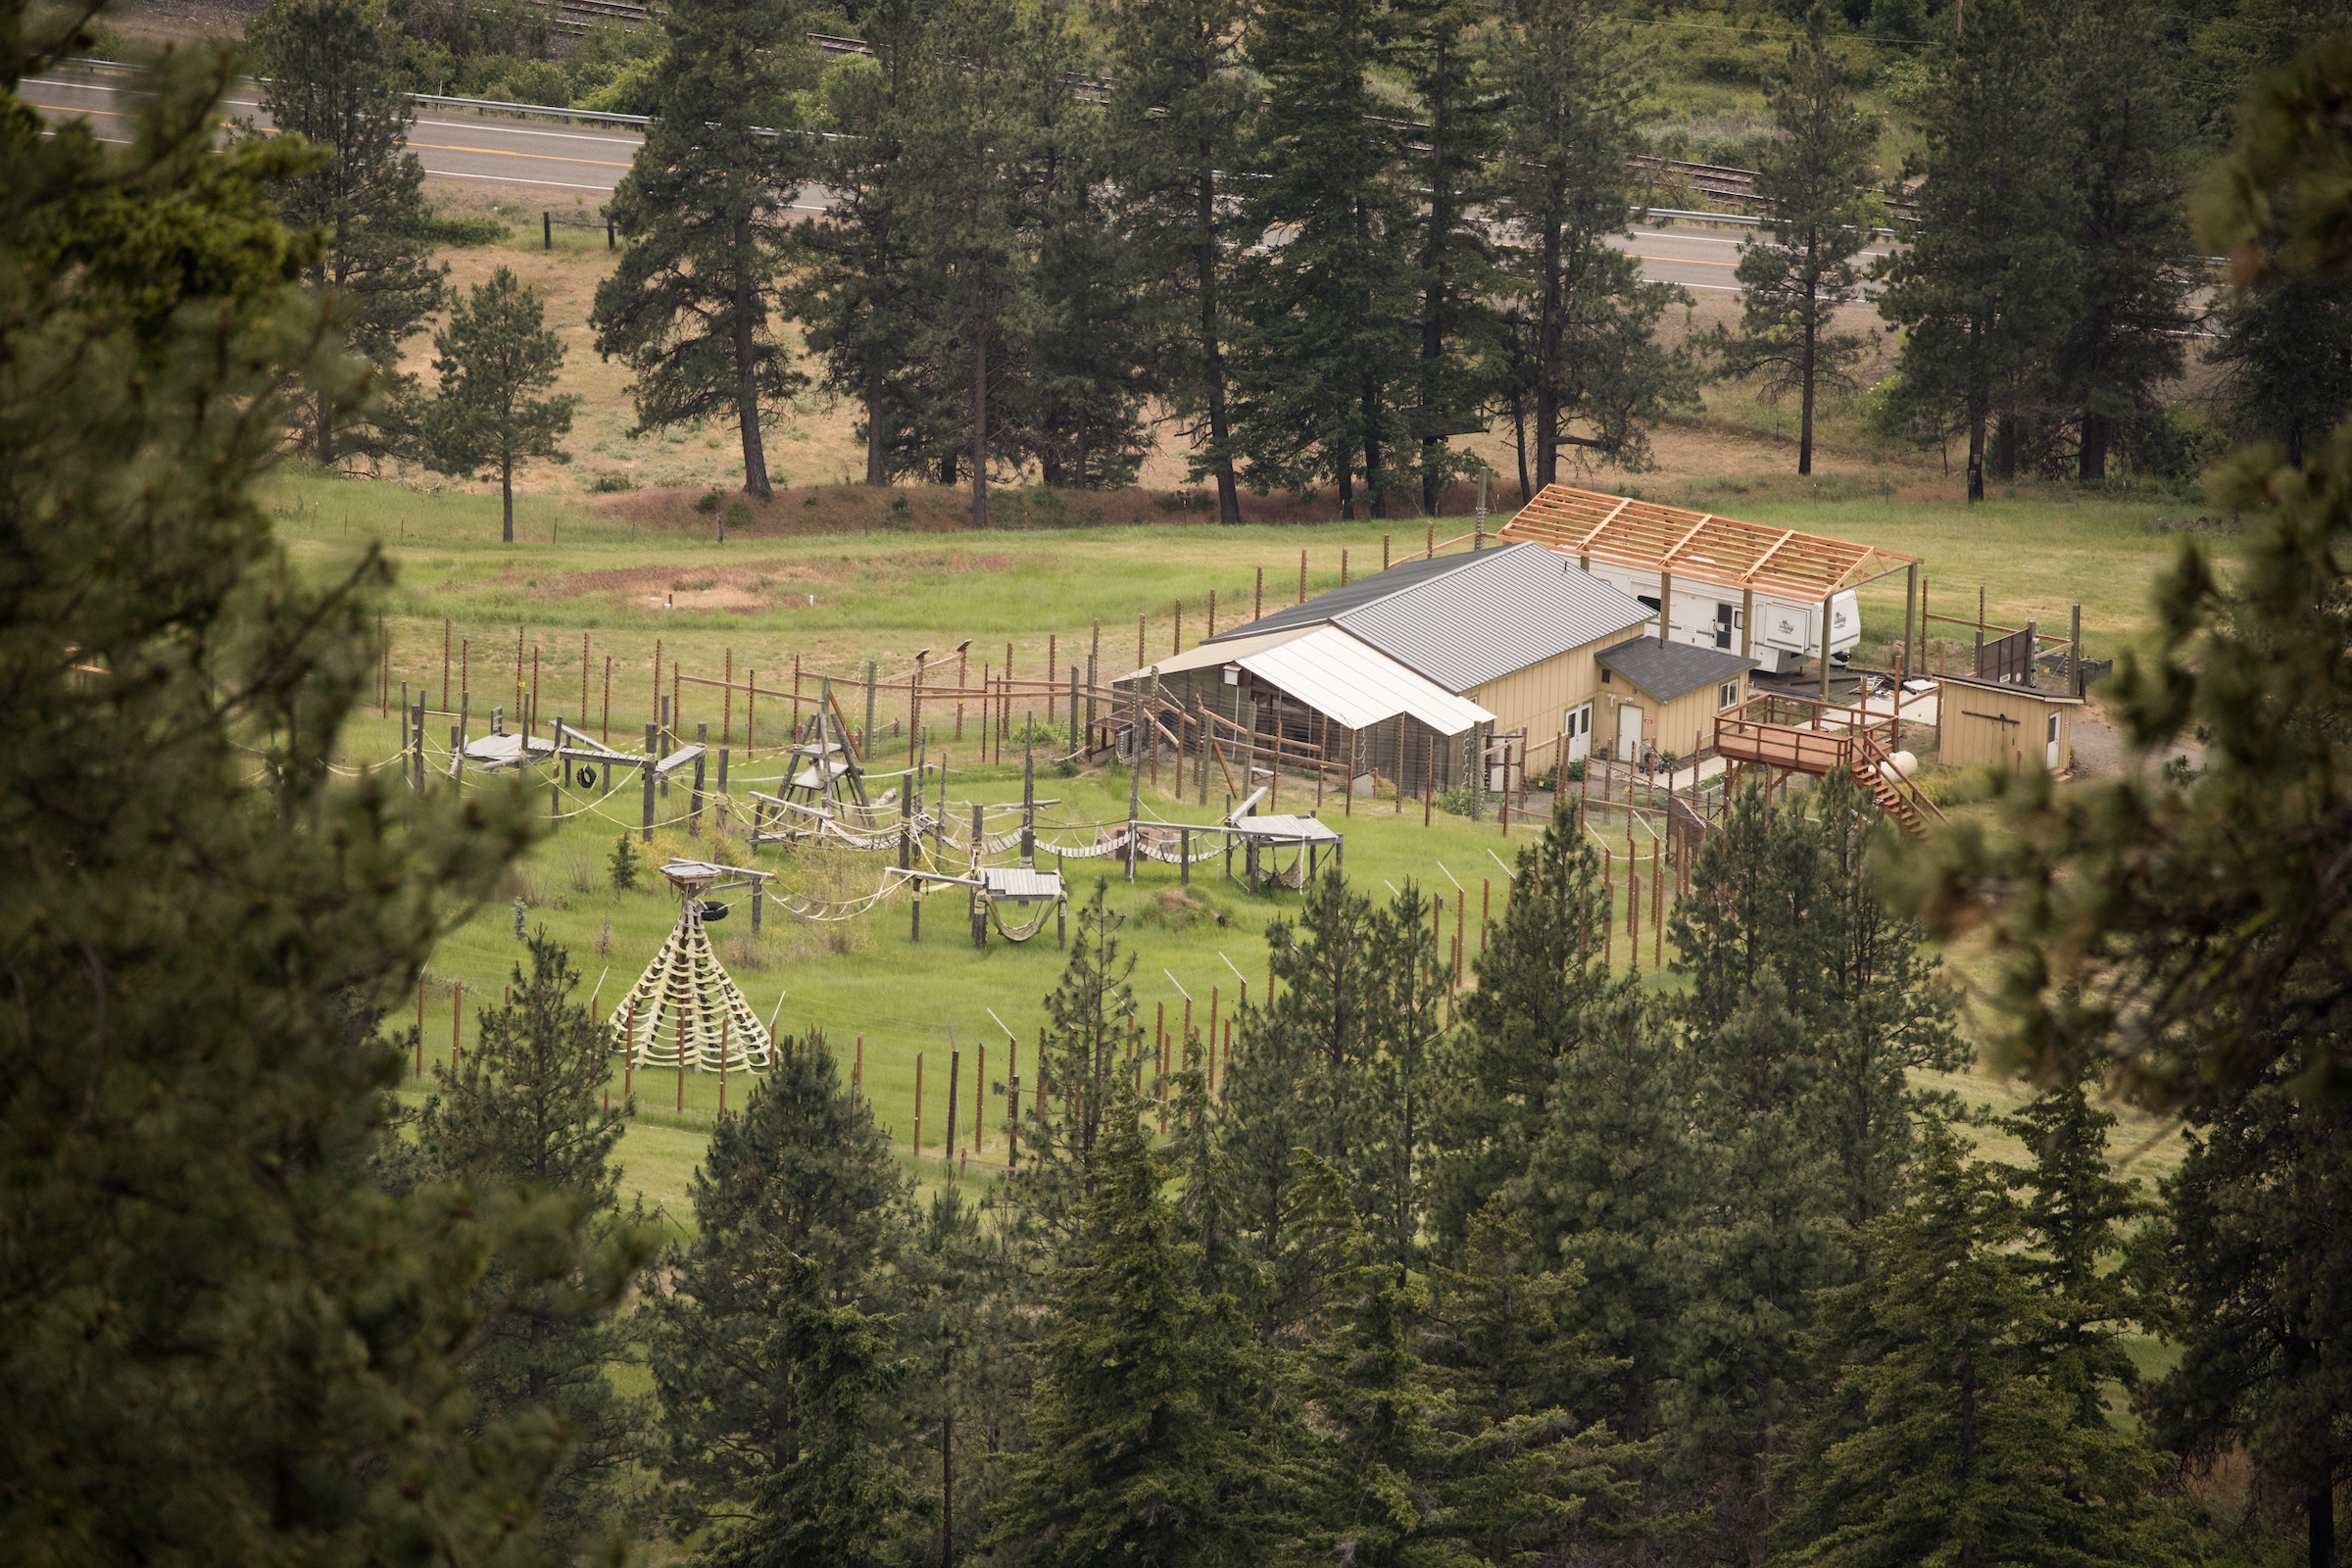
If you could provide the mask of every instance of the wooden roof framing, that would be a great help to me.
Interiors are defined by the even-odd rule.
[[[1531,541],[1565,555],[1812,602],[1919,564],[1917,558],[1862,544],[1555,484],[1546,487],[1500,531],[1502,541]]]

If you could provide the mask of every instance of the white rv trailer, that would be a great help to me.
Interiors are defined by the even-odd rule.
[[[1668,635],[1674,640],[1756,658],[1765,672],[1789,673],[1824,657],[1839,663],[1861,640],[1857,587],[1896,573],[1918,574],[1919,559],[1878,547],[1626,497],[1549,484],[1502,527],[1501,540],[1536,542],[1573,561],[1593,577],[1656,609],[1662,576],[1672,580]]]
[[[1673,574],[1673,602],[1669,617],[1669,640],[1740,653],[1744,612],[1743,589],[1686,576],[1688,567]],[[1756,591],[1753,600],[1754,626],[1744,651],[1768,673],[1788,673],[1820,655],[1821,603],[1797,601]],[[1660,573],[1592,560],[1588,573],[1655,610],[1658,606]],[[1846,589],[1831,596],[1830,654],[1840,662],[1860,639],[1858,603],[1854,592]]]

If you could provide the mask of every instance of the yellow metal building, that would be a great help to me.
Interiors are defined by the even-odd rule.
[[[2031,686],[1947,675],[1940,679],[1938,697],[1939,758],[1947,765],[1985,765],[2004,772],[2036,769],[2061,773],[2071,766],[2073,721],[2085,700],[2063,693],[2038,690]]]

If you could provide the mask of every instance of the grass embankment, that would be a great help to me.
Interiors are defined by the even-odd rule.
[[[664,525],[556,499],[518,502],[518,544],[499,544],[494,501],[294,475],[273,492],[296,557],[322,574],[380,538],[400,570],[386,612],[394,692],[407,679],[439,709],[443,616],[470,656],[474,715],[513,703],[518,626],[526,686],[537,649],[541,713],[577,718],[585,633],[592,729],[602,733],[604,661],[612,660],[612,735],[632,750],[653,712],[653,656],[661,641],[665,695],[674,669],[716,677],[731,651],[738,679],[757,666],[763,688],[789,687],[791,665],[856,679],[869,658],[894,674],[927,647],[937,667],[969,637],[972,680],[1011,643],[1021,675],[1043,671],[1049,631],[1057,636],[1063,676],[1102,618],[1104,678],[1127,671],[1141,613],[1148,656],[1172,646],[1174,602],[1184,600],[1187,646],[1204,630],[1207,590],[1217,589],[1221,628],[1247,616],[1261,564],[1269,609],[1297,598],[1299,550],[1308,553],[1308,593],[1337,584],[1345,549],[1350,577],[1378,567],[1383,532],[1399,557],[1420,524],[1384,522],[1228,530],[1195,523],[981,534],[894,529],[879,498],[866,533],[792,533],[791,507],[764,512],[718,546],[702,516],[671,506]],[[781,1001],[779,1030],[820,1030],[845,1054],[864,1035],[866,1089],[916,1171],[938,1178],[950,1051],[964,1051],[958,1148],[968,1145],[980,1048],[992,1082],[1004,1080],[1008,1043],[989,1009],[1021,1039],[1024,1073],[1032,1072],[1040,1005],[1063,961],[1049,938],[973,953],[957,895],[933,899],[921,947],[909,942],[906,895],[849,923],[802,924],[777,910],[755,945],[746,907],[712,929],[723,958],[763,1016]],[[2080,595],[2092,655],[2106,656],[2144,627],[2146,582],[2177,553],[2178,539],[2152,530],[2155,504],[2040,498],[1965,507],[1734,482],[1690,501],[1761,522],[1813,529],[1923,555],[1937,605],[1953,610],[1982,581],[1998,612],[2058,624]],[[447,1055],[454,984],[466,985],[466,1038],[518,954],[505,898],[525,897],[529,920],[563,939],[608,1007],[650,959],[676,914],[665,892],[612,893],[604,862],[638,811],[634,793],[565,821],[518,867],[513,887],[442,945],[424,1000],[428,1054]],[[1242,974],[1263,987],[1265,923],[1296,908],[1296,893],[1250,894],[1196,866],[1192,907],[1174,907],[1175,868],[1147,861],[1134,887],[1113,880],[1149,1037],[1161,1003],[1180,1023],[1184,987],[1203,1027],[1212,988],[1227,1017]],[[1358,803],[1348,829],[1349,871],[1378,895],[1408,880],[1458,902],[1443,864],[1469,889],[1467,943],[1474,953],[1485,881],[1503,882],[1490,850],[1510,857],[1497,825]],[[637,1087],[644,1112],[624,1148],[628,1189],[677,1211],[719,1094],[716,1079],[689,1073],[680,1116],[674,1079]],[[1017,748],[1000,764],[980,765],[980,715],[935,701],[925,710],[959,803],[1018,801]],[[715,689],[684,685],[681,719],[732,738],[736,794],[775,775],[788,702],[761,698],[756,751],[746,756],[742,700],[727,713]],[[839,901],[878,887],[882,857],[764,853],[790,890]],[[1040,779],[1049,822],[1090,824],[1125,817],[1126,776],[1116,769]],[[659,833],[653,859],[688,853],[742,862],[741,828],[711,822],[698,841],[673,820]],[[1865,594],[1866,636],[1890,639],[1900,626],[1901,579]],[[382,760],[394,748],[397,724],[370,716],[348,735],[347,760]],[[1146,793],[1148,814],[1206,823],[1223,808],[1221,781],[1206,808]],[[983,1163],[1002,1160],[1001,1099],[989,1097]],[[922,1151],[913,1150],[915,1053],[926,1060]],[[2011,1087],[1983,1074],[1964,1081],[1972,1099],[2010,1097]],[[904,735],[879,742],[876,769],[904,766]],[[906,721],[905,698],[877,703],[878,727]],[[682,814],[685,786],[674,783],[658,816]],[[1091,841],[1092,825],[1053,831],[1063,842]],[[1080,892],[1101,862],[1070,862]],[[842,702],[861,721],[861,692]]]

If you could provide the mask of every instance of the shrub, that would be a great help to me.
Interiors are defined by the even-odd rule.
[[[721,503],[721,494],[716,488],[712,488],[693,503],[693,508],[698,514],[709,514],[716,513]]]
[[[624,833],[616,841],[614,850],[610,861],[611,881],[614,890],[620,892],[633,891],[639,887],[642,861]]]
[[[729,529],[740,529],[748,526],[752,520],[752,513],[747,501],[739,499],[727,506],[725,520]]]
[[[622,470],[609,470],[596,474],[588,486],[591,493],[602,494],[617,493],[635,490],[638,486],[633,476]]]

